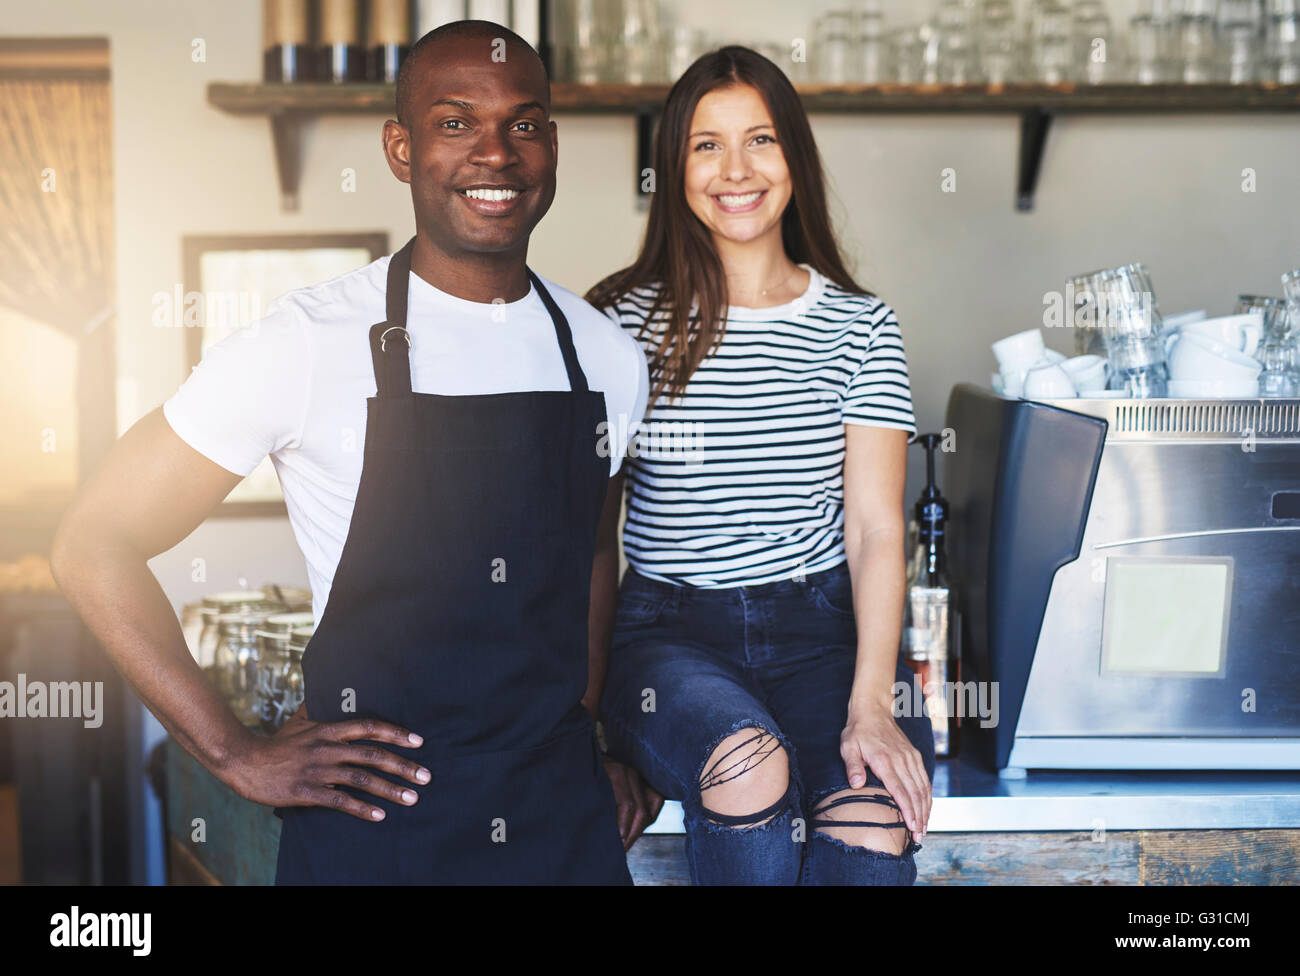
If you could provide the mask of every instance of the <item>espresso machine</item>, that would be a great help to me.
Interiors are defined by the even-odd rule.
[[[996,684],[996,721],[962,720],[961,753],[1006,775],[1029,769],[1300,769],[1300,398],[1213,400],[1089,398],[1034,401],[1011,398],[971,385],[958,385],[950,395],[946,422],[954,449],[942,456],[950,511],[948,547],[954,601],[964,623],[963,680]]]

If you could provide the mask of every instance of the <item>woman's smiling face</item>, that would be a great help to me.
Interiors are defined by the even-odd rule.
[[[780,221],[793,191],[791,179],[768,107],[759,92],[749,85],[738,84],[710,91],[699,100],[691,120],[684,179],[685,200],[692,211],[715,236],[736,243],[747,243],[774,231],[779,234]]]

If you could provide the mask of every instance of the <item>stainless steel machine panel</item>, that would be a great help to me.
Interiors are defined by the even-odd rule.
[[[1300,737],[1300,400],[1050,400],[1051,406],[1105,419],[1109,425],[1079,558],[1056,572],[1033,661],[1015,739],[1107,737]],[[1035,765],[1052,765],[1049,743],[1034,741]],[[1060,765],[1088,765],[1074,742],[1073,760]]]

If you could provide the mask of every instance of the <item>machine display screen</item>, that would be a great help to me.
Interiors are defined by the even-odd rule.
[[[1228,633],[1228,617],[1234,561],[1229,557],[1108,557],[1106,574],[1101,663],[1102,672],[1141,672],[1212,676],[1222,673]]]

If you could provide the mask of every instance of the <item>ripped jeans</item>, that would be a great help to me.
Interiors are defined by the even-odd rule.
[[[856,629],[847,563],[826,571],[757,586],[711,588],[678,586],[649,579],[629,569],[623,579],[601,711],[610,754],[637,769],[660,794],[683,803],[688,865],[695,884],[815,884],[910,885],[916,880],[915,853],[919,848],[880,779],[868,768],[866,787],[851,791],[839,749],[855,667]],[[920,716],[894,719],[921,756],[928,779],[934,776],[934,746],[928,718]],[[736,787],[747,782],[764,785],[746,809],[719,812],[725,795],[735,807]],[[890,851],[861,841],[863,837],[897,837]],[[896,680],[911,682],[913,675],[900,660]]]

